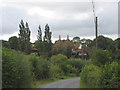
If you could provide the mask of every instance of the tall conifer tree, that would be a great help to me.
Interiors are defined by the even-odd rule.
[[[45,28],[45,32],[44,41],[48,42],[46,43],[51,43],[51,38],[52,32],[50,32],[50,29],[48,24],[46,24]]]
[[[50,29],[48,24],[46,24],[45,28],[45,32],[43,33],[45,33],[43,47],[43,53],[49,55],[47,56],[51,56],[52,43],[51,38],[52,32],[50,32]]]
[[[42,35],[41,26],[39,25],[38,33],[37,37],[38,41],[42,42]]]
[[[30,31],[29,26],[27,22],[26,22],[25,26],[23,21],[22,19],[19,25],[20,30],[19,31],[19,44],[20,50],[26,53],[27,54],[29,54],[31,52],[31,48],[30,37],[31,32]]]

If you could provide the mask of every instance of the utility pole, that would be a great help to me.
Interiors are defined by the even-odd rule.
[[[96,50],[98,47],[97,39],[98,35],[98,23],[97,25],[98,19],[95,14],[95,8],[93,0],[92,0],[93,10],[94,20],[95,26],[96,38]]]
[[[97,43],[98,31],[98,26],[97,21],[98,23],[98,19],[96,16],[95,23],[96,35],[96,50],[98,46],[97,47]]]
[[[61,36],[59,34],[59,40],[61,40]]]

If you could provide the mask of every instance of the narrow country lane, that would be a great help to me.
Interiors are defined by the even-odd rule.
[[[80,77],[77,78],[75,78],[64,80],[62,80],[55,82],[44,85],[38,88],[80,88],[79,84],[80,86],[79,81],[80,83]]]

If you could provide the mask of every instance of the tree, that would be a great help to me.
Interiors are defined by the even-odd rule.
[[[80,37],[76,36],[77,37],[74,37],[72,41],[74,42],[72,43],[80,43]]]
[[[36,42],[35,40],[35,44],[34,47],[37,48],[40,55],[43,53],[43,42],[41,42],[37,40]]]
[[[35,43],[35,45],[41,55],[43,51],[43,47],[42,36],[41,26],[39,25],[38,33],[37,38],[38,39]]]
[[[11,49],[19,50],[17,49],[19,49],[18,42],[18,38],[15,36],[13,36],[9,38],[9,45]]]
[[[2,46],[7,48],[11,48],[9,46],[9,42],[4,40],[2,40]]]
[[[39,42],[42,42],[42,35],[41,26],[39,25],[38,33],[37,38]]]
[[[45,32],[44,41],[49,42],[47,43],[51,43],[51,38],[52,32],[50,32],[50,29],[48,24],[46,24],[45,28]]]
[[[19,44],[20,50],[26,52],[24,53],[29,54],[31,52],[31,48],[30,37],[31,32],[30,31],[29,26],[27,22],[26,22],[25,26],[23,21],[22,19],[19,25],[20,30],[19,31]]]
[[[62,54],[67,56],[68,58],[71,57],[72,51],[73,46],[74,47],[73,43],[68,39],[64,41],[60,40],[58,40],[54,45],[52,50],[54,55],[58,54]]]
[[[66,45],[68,46],[64,47],[64,53],[63,51],[64,55],[66,55],[69,59],[71,57],[72,51],[72,47],[70,45]]]
[[[115,41],[116,46],[115,44],[115,46],[119,49],[120,49],[120,38],[117,38]]]
[[[113,61],[112,57],[113,58],[112,54],[110,54],[112,53],[107,50],[98,49],[93,51],[95,52],[93,53],[91,53],[91,57],[92,59],[95,63],[95,64],[99,66],[104,65],[107,63],[111,63]]]
[[[51,38],[52,32],[50,32],[50,29],[48,24],[46,24],[45,28],[45,32],[43,33],[45,33],[43,45],[43,51],[44,55],[46,55],[50,56],[51,52],[52,46]]]
[[[98,46],[98,48],[104,49],[102,50],[108,49],[109,45],[111,45],[113,42],[113,40],[109,38],[105,37],[101,35],[97,38]],[[95,47],[96,39],[94,39],[90,46],[93,47]]]
[[[92,42],[92,40],[83,38],[83,39],[79,41],[83,44],[82,45],[86,46],[90,46],[90,45]]]

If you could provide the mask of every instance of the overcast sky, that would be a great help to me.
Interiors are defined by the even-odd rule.
[[[61,35],[62,39],[68,38],[67,37],[68,34],[70,38],[71,39],[76,36],[79,36],[81,39],[84,38],[94,39],[95,38],[94,19],[92,5],[91,0],[84,0],[87,2],[82,2],[82,0],[80,0],[78,3],[78,0],[71,1],[57,1],[57,2],[54,0],[47,2],[48,0],[43,1],[33,0],[27,1],[29,0],[25,0],[21,2],[20,0],[11,0],[2,0],[4,1],[0,2],[0,10],[2,14],[0,14],[0,20],[3,22],[0,22],[0,28],[2,32],[0,34],[0,39],[8,40],[9,37],[14,36],[18,36],[19,30],[19,24],[22,18],[25,21],[23,22],[28,22],[31,32],[31,42],[33,42],[38,39],[37,38],[36,36],[37,34],[38,26],[41,25],[42,31],[44,36],[44,28],[47,23],[50,27],[50,31],[52,32],[52,41],[58,40],[59,35]],[[98,34],[107,36],[113,39],[116,39],[118,36],[118,2],[115,2],[115,0],[111,0],[108,2],[110,0],[106,0],[107,2],[94,2],[95,8],[95,13],[98,18]]]

